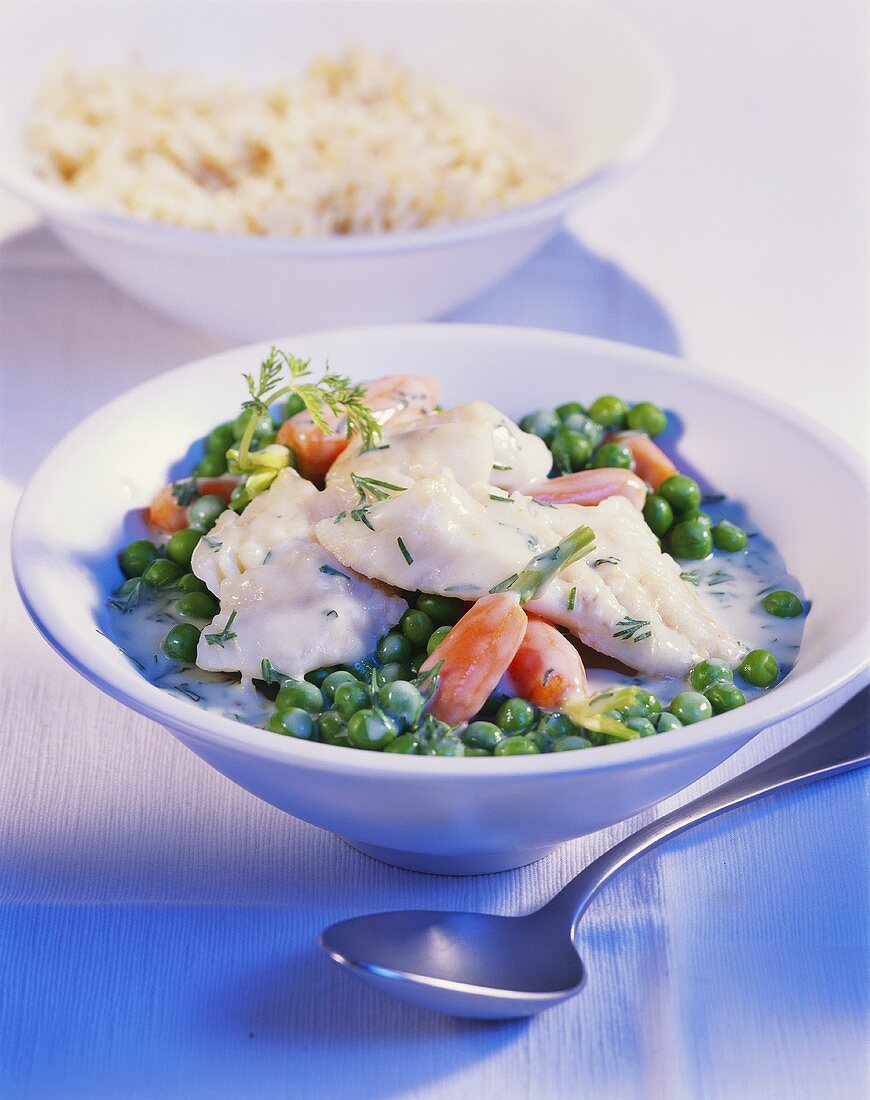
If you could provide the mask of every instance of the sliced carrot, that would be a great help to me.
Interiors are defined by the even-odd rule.
[[[610,440],[620,443],[628,448],[634,460],[636,473],[655,490],[668,478],[677,474],[678,470],[674,463],[648,435],[642,432],[622,432],[611,435]]]
[[[571,504],[594,505],[611,496],[620,495],[625,497],[639,509],[643,507],[647,493],[646,486],[640,477],[628,470],[617,468],[603,468],[586,470],[546,480],[528,492],[535,499],[554,504]]]
[[[584,698],[588,695],[586,672],[578,651],[553,625],[535,616],[530,615],[525,635],[508,671],[517,693],[537,706],[544,708],[559,708],[567,697]]]
[[[321,481],[334,461],[347,445],[348,439],[340,418],[327,409],[324,415],[330,430],[325,432],[315,424],[309,413],[304,410],[283,422],[275,441],[290,447],[296,455],[297,468],[302,475],[312,481]],[[377,415],[382,425],[401,416],[419,416],[434,410],[443,388],[439,382],[426,376],[396,374],[382,377],[363,384],[366,390],[365,402]]]
[[[153,500],[147,511],[150,524],[170,534],[188,527],[188,516],[187,507],[179,504],[173,494],[173,485],[169,484],[160,490]],[[232,493],[239,483],[238,477],[228,476],[216,479],[197,479],[197,487],[199,495],[218,495],[228,503]]]
[[[452,725],[456,725],[473,717],[483,706],[514,658],[526,632],[527,617],[515,592],[503,592],[484,596],[472,606],[428,657],[420,669],[422,674],[439,665],[437,689],[431,707],[433,716]]]

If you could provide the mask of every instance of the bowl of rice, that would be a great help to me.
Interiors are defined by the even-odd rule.
[[[596,0],[571,4],[362,0],[276,4],[152,0],[149,4],[47,3],[19,8],[7,17],[0,55],[0,183],[33,205],[70,249],[113,283],[161,312],[233,340],[321,325],[437,318],[517,266],[553,234],[571,209],[651,147],[667,114],[668,88],[658,58],[630,26]]]

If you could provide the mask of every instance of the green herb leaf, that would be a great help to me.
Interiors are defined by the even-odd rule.
[[[210,645],[217,645],[223,648],[227,642],[237,637],[237,636],[231,629],[237,613],[234,609],[230,614],[224,627],[220,632],[204,635],[206,642]]]
[[[397,543],[399,548],[408,565],[413,564],[414,559],[408,550],[402,538],[398,536]]]

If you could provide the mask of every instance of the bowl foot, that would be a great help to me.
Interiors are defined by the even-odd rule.
[[[341,838],[354,849],[377,860],[403,869],[433,874],[452,875],[469,875],[495,873],[525,866],[541,859],[554,850],[555,845],[493,853],[456,854],[452,855],[397,850]]]

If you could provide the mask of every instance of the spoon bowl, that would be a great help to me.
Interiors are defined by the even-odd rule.
[[[405,910],[357,917],[330,926],[321,935],[320,946],[329,956],[375,987],[414,1005],[461,1016],[492,1019],[526,1017],[553,1006],[578,993],[585,980],[584,969],[563,921],[559,927],[542,911],[520,918],[468,912],[424,911]]]
[[[744,773],[637,830],[597,858],[538,911],[519,917],[457,912],[403,910],[358,917],[332,925],[321,934],[320,946],[330,957],[382,991],[416,1006],[464,1017],[502,1019],[531,1016],[570,998],[583,987],[586,973],[574,946],[577,925],[591,900],[606,881],[633,860],[671,836],[727,810],[789,786],[815,781],[866,764],[870,757],[870,690],[863,690],[818,728]]]

